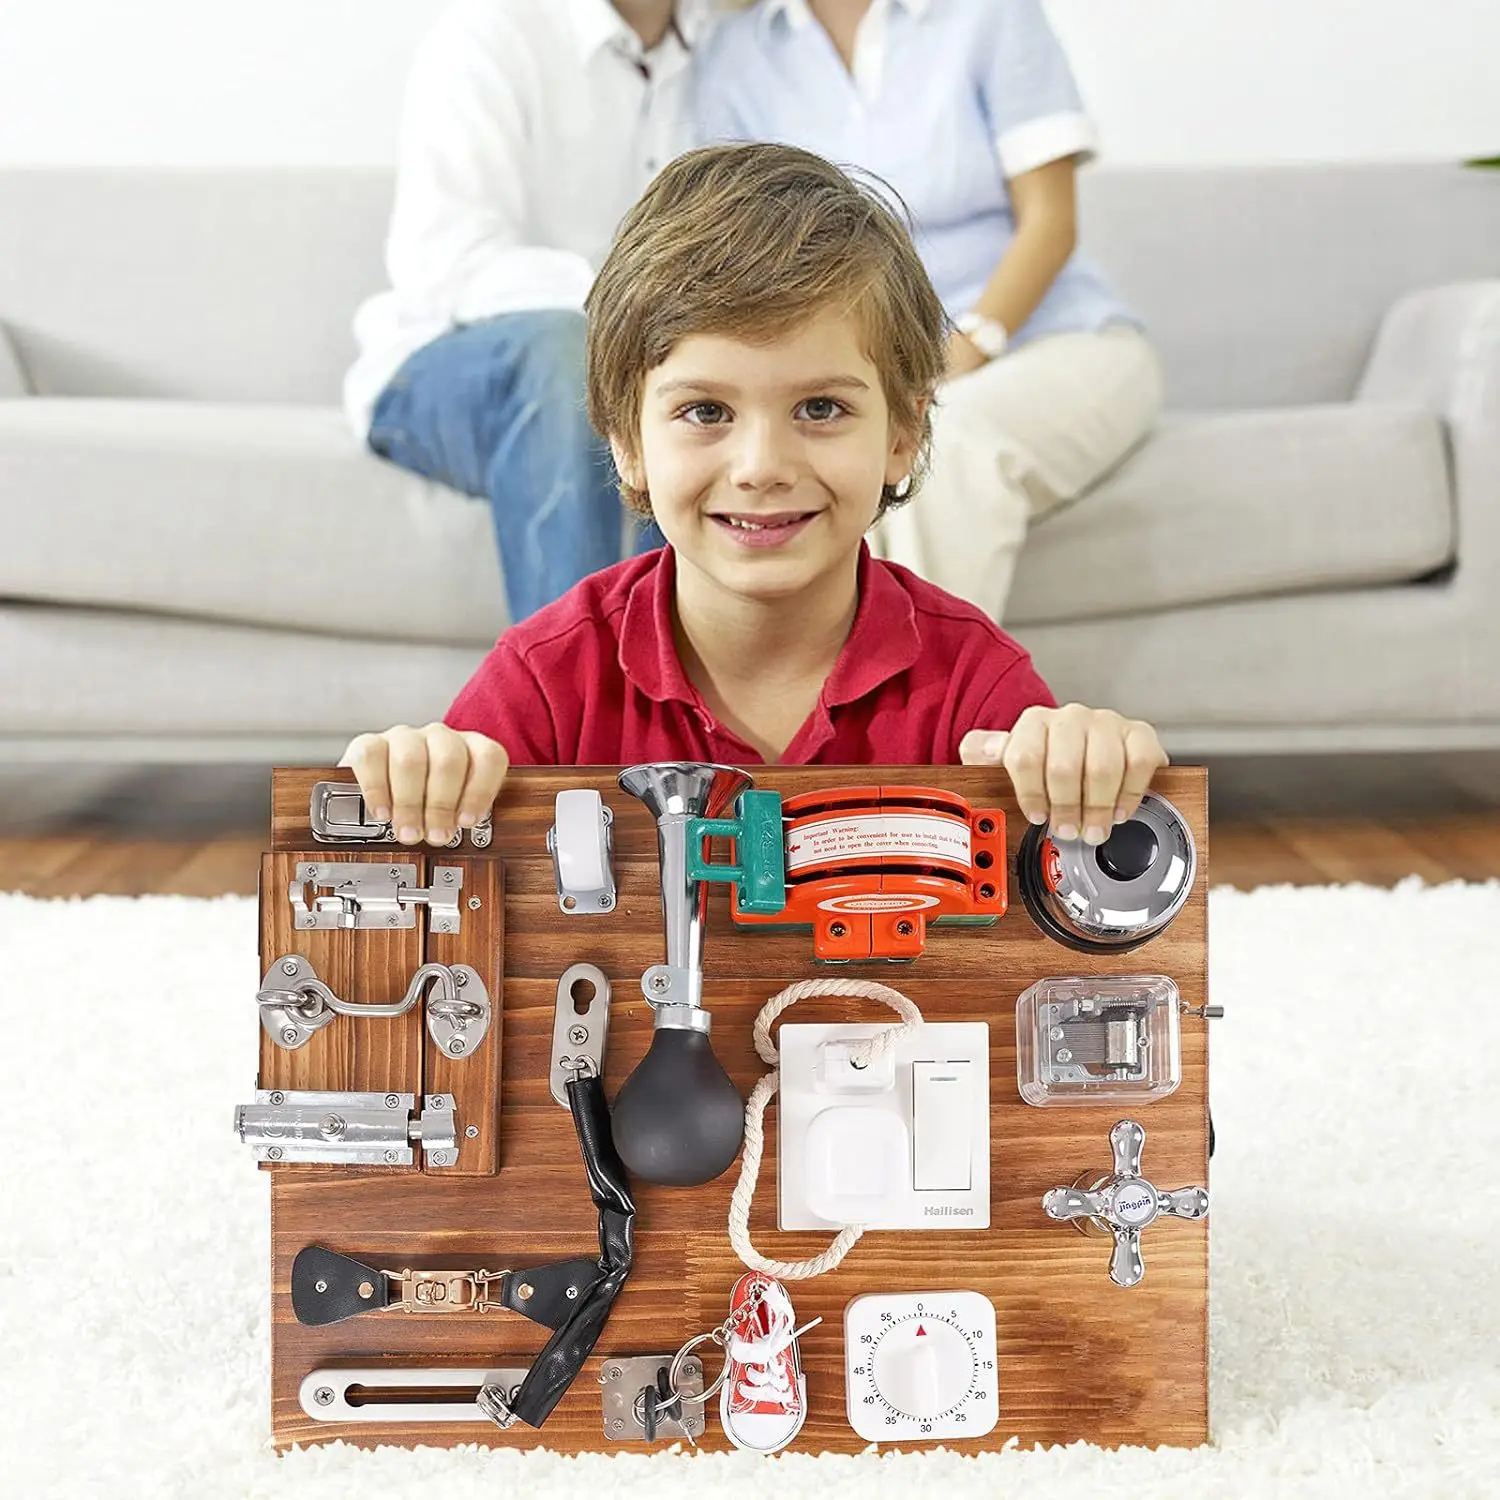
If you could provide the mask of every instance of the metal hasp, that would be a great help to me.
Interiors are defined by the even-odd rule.
[[[703,1368],[696,1356],[682,1362],[674,1395],[668,1378],[675,1356],[670,1354],[604,1359],[601,1377],[604,1436],[615,1441],[657,1442],[686,1438],[694,1447],[704,1431]]]
[[[235,1107],[235,1129],[241,1140],[253,1147],[258,1162],[302,1162],[350,1165],[411,1165],[414,1159],[414,1142],[421,1145],[425,1166],[438,1167],[454,1166],[458,1159],[455,1108],[451,1095],[425,1095],[422,1111],[413,1118],[416,1100],[414,1094],[307,1091],[257,1090],[255,1103]]]
[[[569,915],[592,915],[609,913],[615,909],[617,897],[613,865],[612,810],[604,805],[598,792],[591,789],[569,789],[555,795],[554,823],[547,832],[547,847],[552,856],[559,909]]]
[[[1141,1156],[1147,1134],[1137,1122],[1128,1119],[1117,1122],[1110,1134],[1114,1160],[1113,1172],[1098,1179],[1091,1188],[1060,1187],[1043,1194],[1042,1207],[1054,1221],[1075,1221],[1082,1231],[1093,1225],[1114,1235],[1115,1247],[1110,1266],[1110,1280],[1128,1289],[1140,1282],[1145,1272],[1140,1247],[1140,1232],[1162,1215],[1197,1220],[1207,1215],[1210,1195],[1203,1187],[1186,1187],[1164,1192],[1141,1176]]]
[[[263,1028],[277,1046],[296,1051],[338,1015],[367,1018],[394,1018],[405,1014],[426,994],[426,1023],[433,1042],[449,1057],[462,1058],[473,1052],[486,1037],[493,1011],[487,990],[478,972],[468,965],[424,964],[417,969],[403,999],[390,1003],[357,1003],[343,1000],[319,978],[311,963],[303,956],[287,953],[276,960],[265,974],[257,998]]]
[[[460,898],[464,870],[457,866],[434,866],[432,887],[419,888],[416,864],[395,863],[332,863],[298,862],[288,892],[297,930],[384,929],[410,929],[416,925],[416,906],[423,905],[429,909],[429,932],[455,935],[461,930]],[[306,887],[330,890],[332,895],[315,895],[310,905],[306,898]]]
[[[355,783],[323,781],[314,784],[310,797],[309,823],[313,839],[319,843],[341,844],[398,843],[392,822],[377,822],[369,814],[361,791]],[[487,816],[470,829],[470,842],[474,847],[485,848],[491,843],[493,834],[492,819]],[[456,848],[462,843],[463,831],[458,829],[447,842],[446,848]]]
[[[397,1367],[385,1366],[316,1369],[305,1377],[299,1388],[299,1403],[305,1415],[319,1422],[360,1423],[387,1422],[460,1423],[490,1420],[503,1427],[511,1424],[508,1407],[528,1373],[525,1368],[458,1369],[443,1367]],[[451,1392],[451,1396],[433,1396],[432,1392]]]

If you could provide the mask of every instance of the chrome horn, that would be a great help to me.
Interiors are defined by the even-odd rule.
[[[708,885],[688,876],[688,826],[693,819],[717,817],[728,810],[753,779],[735,768],[703,763],[662,762],[635,766],[620,772],[618,785],[645,805],[657,822],[666,962],[648,967],[642,978],[642,991],[654,1012],[654,1036],[646,1056],[621,1087],[613,1110],[615,1145],[629,1170],[646,1180],[669,1185],[695,1186],[719,1176],[736,1158],[743,1136],[744,1103],[710,1047],[711,1015],[702,1007],[702,965]]]

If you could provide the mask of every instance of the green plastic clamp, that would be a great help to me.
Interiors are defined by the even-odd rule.
[[[747,790],[738,797],[734,819],[691,819],[686,827],[688,879],[735,884],[738,909],[748,913],[773,915],[786,909],[785,848],[780,794],[770,790]],[[711,863],[703,856],[704,840],[710,836],[734,837],[738,863],[719,865]]]

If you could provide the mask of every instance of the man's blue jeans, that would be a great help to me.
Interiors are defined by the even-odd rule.
[[[503,315],[451,331],[408,358],[376,403],[369,440],[375,452],[395,463],[490,503],[512,621],[519,621],[567,591],[584,576],[621,559],[622,507],[609,448],[591,429],[584,406],[584,317],[575,311],[547,310]],[[640,534],[640,548],[662,544],[652,525]]]

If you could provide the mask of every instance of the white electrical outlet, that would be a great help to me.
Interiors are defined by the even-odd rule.
[[[985,1022],[933,1022],[905,1035],[882,1068],[850,1070],[850,1046],[890,1028],[879,1024],[783,1024],[779,1030],[780,1082],[778,1113],[778,1220],[780,1229],[831,1229],[857,1223],[876,1229],[985,1229],[990,1224],[989,1027]]]

